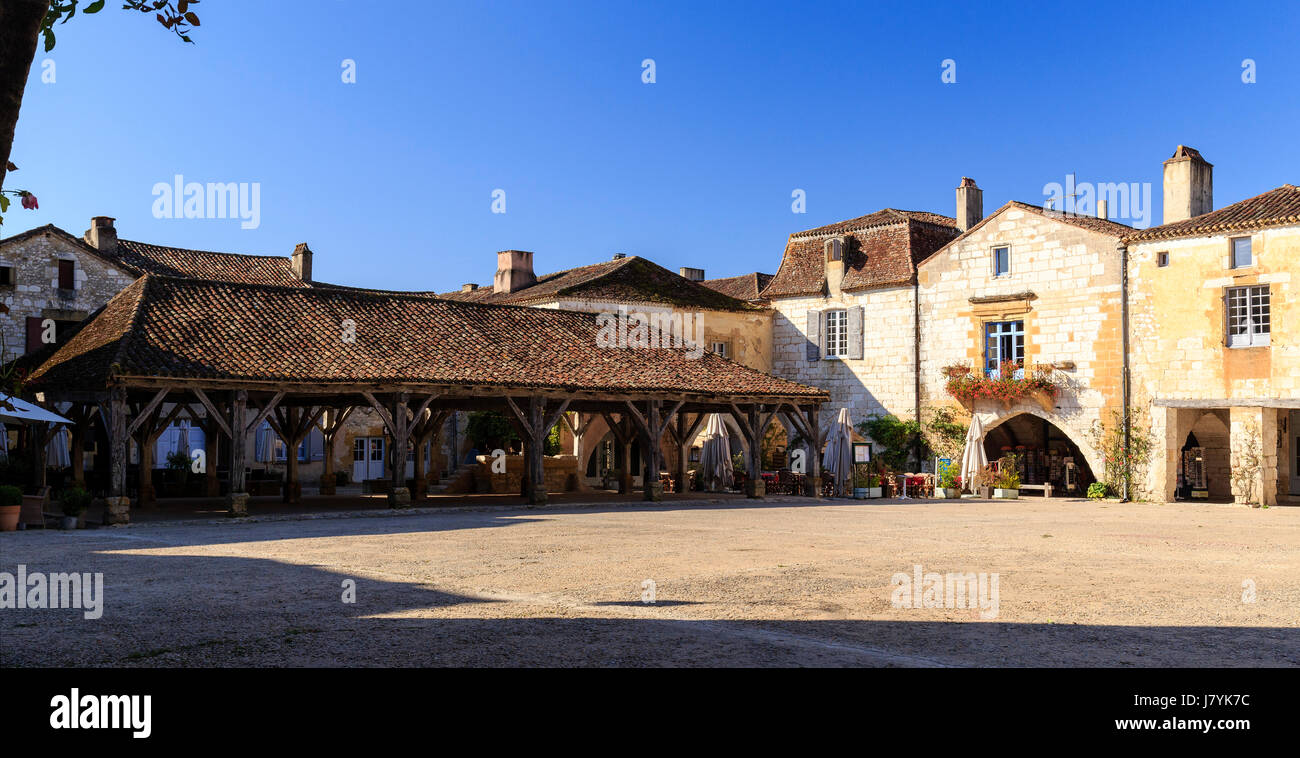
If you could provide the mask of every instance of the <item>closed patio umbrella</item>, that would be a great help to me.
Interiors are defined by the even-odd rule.
[[[706,491],[716,491],[730,487],[734,479],[734,474],[727,429],[719,414],[713,412],[708,420],[702,438],[700,465]]]
[[[8,453],[8,432],[7,428],[3,422],[0,422],[0,457],[7,459]]]
[[[189,426],[188,422],[181,422],[178,427],[178,431],[176,451],[184,454],[188,457],[190,453],[189,442]]]
[[[255,461],[261,463],[268,463],[272,461],[274,453],[273,448],[273,432],[268,423],[258,428],[255,434],[254,457]]]
[[[989,464],[983,443],[984,431],[978,415],[973,415],[968,432],[966,443],[961,462],[961,474],[963,486],[974,492],[974,482],[979,473]]]
[[[840,494],[847,493],[852,467],[852,429],[851,420],[847,408],[841,408],[836,419],[830,426],[826,436],[827,440],[822,462],[824,470],[832,475]]]
[[[47,447],[47,466],[58,469],[66,468],[71,465],[69,447],[69,435],[66,428],[61,428],[52,435]]]

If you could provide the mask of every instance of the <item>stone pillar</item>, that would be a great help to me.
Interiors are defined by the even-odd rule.
[[[1277,503],[1278,463],[1277,458],[1277,410],[1272,408],[1234,407],[1230,409],[1232,491],[1236,502],[1271,506]],[[1251,468],[1258,469],[1254,475],[1242,480],[1238,473]]]
[[[1144,484],[1152,497],[1158,502],[1174,502],[1176,495],[1181,452],[1189,430],[1185,428],[1183,418],[1192,414],[1177,408],[1153,406],[1151,410],[1152,430],[1157,448],[1151,451],[1147,483],[1135,483],[1140,487]]]
[[[246,516],[248,497],[246,483],[247,401],[247,391],[238,389],[232,396],[230,426],[232,434],[230,442],[230,484],[227,499],[229,516],[233,517]]]
[[[410,441],[408,411],[409,394],[404,392],[399,392],[394,394],[394,400],[391,411],[393,419],[392,442],[393,459],[391,492],[387,498],[391,508],[405,508],[410,506],[411,499],[410,492],[406,485],[405,467]]]
[[[114,387],[110,389],[106,406],[109,427],[107,434],[109,441],[109,495],[105,501],[105,525],[130,523],[130,501],[125,492],[129,440],[127,418],[126,392],[124,387]]]

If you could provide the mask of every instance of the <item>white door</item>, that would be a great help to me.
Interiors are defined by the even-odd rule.
[[[1291,441],[1290,448],[1291,459],[1290,474],[1290,493],[1294,495],[1300,495],[1300,411],[1291,411],[1288,426]]]
[[[380,437],[356,437],[354,441],[353,467],[352,478],[354,482],[384,478],[384,439]]]

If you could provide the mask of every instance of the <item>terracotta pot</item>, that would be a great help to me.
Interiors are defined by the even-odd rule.
[[[0,532],[16,531],[21,511],[21,504],[7,506],[0,506]]]

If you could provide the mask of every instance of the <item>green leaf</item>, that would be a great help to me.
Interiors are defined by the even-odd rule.
[[[51,51],[55,45],[55,36],[52,29],[43,29],[44,37],[44,51],[47,52]]]
[[[90,14],[97,13],[104,7],[106,0],[94,0],[82,13]]]
[[[9,199],[5,195],[0,195],[0,213],[7,211],[10,203]]]

